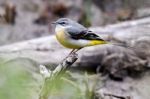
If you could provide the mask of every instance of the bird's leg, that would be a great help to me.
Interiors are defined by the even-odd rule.
[[[75,53],[81,49],[81,48],[77,49],[72,49],[70,53],[68,55],[64,60],[67,58],[72,54],[77,54]]]
[[[80,47],[80,49],[77,49],[73,52],[75,53],[81,49]]]
[[[72,54],[76,49],[72,49],[68,56]]]
[[[77,51],[79,51],[81,48],[77,49],[75,49],[71,51],[71,52],[68,56],[72,55],[71,54],[75,55]]]
[[[76,49],[72,49],[70,53],[69,52],[68,56],[65,57],[64,60],[68,58],[75,50]]]
[[[71,53],[75,53],[81,49],[83,48],[78,48],[80,49],[74,49],[76,50]]]

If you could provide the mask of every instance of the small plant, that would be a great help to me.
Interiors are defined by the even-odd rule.
[[[96,87],[98,81],[97,77],[96,80],[91,82],[89,79],[91,77],[86,73],[85,72],[84,76],[79,75],[79,80],[77,76],[77,78],[75,78],[69,75],[73,75],[75,74],[71,74],[67,72],[67,73],[60,74],[62,75],[60,76],[55,79],[45,79],[45,83],[41,94],[40,99],[53,99],[57,98],[56,99],[61,96],[62,99],[64,98],[65,99],[94,99],[95,95],[95,85]],[[74,79],[76,80],[71,80]]]

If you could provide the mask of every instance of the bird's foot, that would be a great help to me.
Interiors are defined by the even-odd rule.
[[[75,58],[78,54],[76,52],[73,52],[67,56],[70,57],[74,57],[75,55]]]

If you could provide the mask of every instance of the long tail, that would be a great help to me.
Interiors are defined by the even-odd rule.
[[[135,49],[135,48],[123,43],[109,43],[109,44],[117,46],[119,46],[133,50]]]
[[[111,44],[117,46],[126,47],[124,48],[134,49],[126,44],[122,43],[112,43],[108,41],[103,39],[99,36],[91,31],[85,31],[88,32],[84,35],[82,39],[90,40],[90,44],[89,42],[88,46],[98,45],[103,44]]]
[[[127,48],[132,50],[135,49],[135,48],[123,43],[114,43],[103,40],[91,40],[89,44],[89,46],[99,45],[104,44],[109,44],[122,47]]]

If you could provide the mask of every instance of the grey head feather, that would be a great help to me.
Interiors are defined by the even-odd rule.
[[[83,31],[86,31],[87,30],[84,26],[80,24],[75,21],[72,20],[68,18],[61,18],[57,20],[56,23],[65,27],[67,32],[71,35],[69,36],[78,36],[83,34],[82,30]]]
[[[80,29],[85,29],[83,30],[87,29],[82,25],[78,23],[77,22],[72,20],[68,18],[61,18],[57,20],[56,23],[64,25],[62,23],[66,24],[63,26],[68,25],[74,27],[76,27]]]

